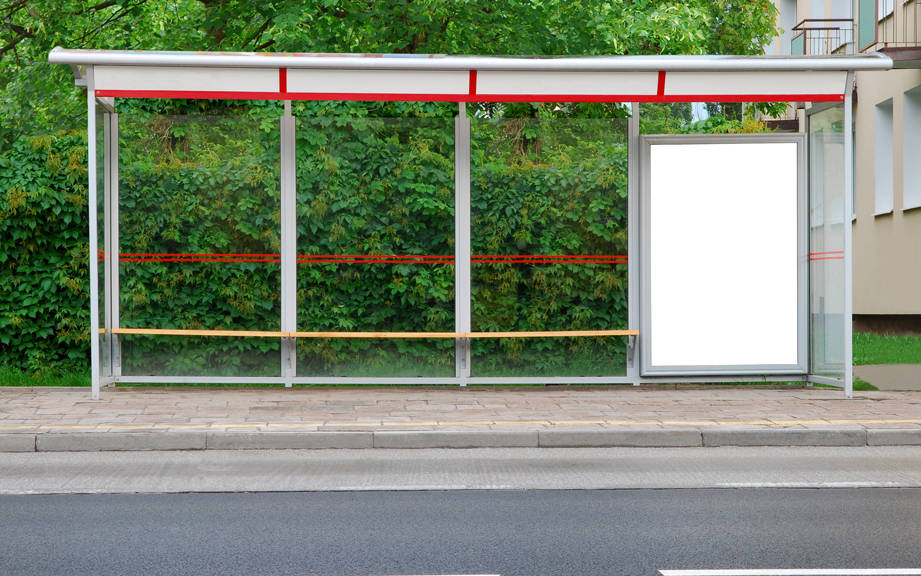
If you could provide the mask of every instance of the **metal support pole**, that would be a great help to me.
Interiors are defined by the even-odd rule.
[[[466,103],[460,102],[455,123],[455,332],[471,332],[471,214],[470,149],[471,143],[470,122],[466,114]],[[461,386],[466,386],[471,373],[471,343],[469,339],[459,338],[456,341],[456,376]]]
[[[847,76],[844,106],[844,121],[843,130],[844,152],[844,199],[843,206],[844,212],[842,221],[844,229],[844,348],[844,389],[846,398],[853,398],[853,392],[852,307],[852,281],[853,267],[852,222],[851,218],[854,186],[853,177],[853,104],[852,100],[854,77],[854,72],[850,71]]]
[[[291,101],[284,101],[284,114],[280,121],[280,132],[281,200],[280,204],[281,224],[281,332],[293,332],[297,331],[296,280],[296,198],[295,149],[295,120],[291,113]],[[281,372],[286,387],[292,387],[296,371],[296,338],[281,338]]]
[[[639,288],[640,284],[639,265],[640,260],[639,229],[640,216],[638,195],[639,191],[639,122],[640,106],[635,101],[631,106],[631,114],[628,124],[628,216],[627,220],[628,240],[628,329],[638,330],[640,326],[640,299]],[[638,358],[640,338],[630,338],[627,353],[626,375],[631,378],[634,386],[640,386],[640,379]]]
[[[98,209],[97,188],[96,109],[93,66],[87,66],[87,100],[88,180],[89,274],[90,321],[91,371],[91,396],[93,400],[99,399],[100,385],[99,301],[98,271],[98,242],[97,215]]]

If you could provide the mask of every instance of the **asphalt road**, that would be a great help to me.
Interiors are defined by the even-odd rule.
[[[120,575],[127,574],[314,575],[496,574],[529,576],[654,575],[661,569],[720,568],[918,568],[921,564],[921,490],[917,489],[714,489],[694,490],[336,492],[288,493],[0,496],[0,575]]]
[[[813,447],[703,448],[476,449],[470,450],[311,450],[150,452],[25,453],[0,453],[0,494],[85,492],[89,493],[365,490],[526,489],[703,488],[758,487],[921,487],[921,446],[830,448]]]

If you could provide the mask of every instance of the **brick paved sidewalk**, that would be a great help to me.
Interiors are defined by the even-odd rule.
[[[99,401],[90,401],[88,389],[36,388],[0,388],[0,433],[21,432],[192,430],[257,431],[478,430],[656,428],[706,427],[921,429],[921,392],[856,392],[853,399],[845,399],[840,390],[812,388],[790,389],[759,389],[740,387],[666,390],[642,387],[557,388],[451,388],[277,388],[255,389],[136,388],[104,389]]]

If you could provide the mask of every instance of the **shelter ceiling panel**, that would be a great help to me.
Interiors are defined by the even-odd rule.
[[[95,86],[98,91],[116,91],[237,92],[278,92],[280,88],[279,70],[275,68],[233,68],[170,66],[103,66],[97,65],[94,70]]]
[[[535,95],[539,96],[556,95],[635,95],[654,96],[657,92],[659,72],[584,72],[508,71],[479,70],[477,80],[477,95],[483,96],[496,95]]]
[[[677,96],[708,95],[715,97],[719,95],[830,95],[843,97],[847,73],[843,71],[752,71],[748,72],[668,72],[665,79],[664,92],[665,97]]]
[[[335,70],[313,69],[287,69],[287,92],[295,94],[299,93],[312,94],[413,94],[424,95],[428,94],[467,95],[469,91],[469,75],[467,71],[428,70],[424,71],[406,70]]]

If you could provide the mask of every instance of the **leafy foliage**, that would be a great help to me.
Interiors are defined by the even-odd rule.
[[[54,361],[85,362],[89,339],[88,322],[88,259],[86,235],[87,220],[86,135],[75,131],[63,131],[54,134],[18,138],[10,152],[0,157],[0,242],[0,268],[2,275],[0,298],[0,351],[4,360],[35,372],[43,372]]]
[[[0,362],[37,372],[52,364],[86,365],[88,330],[85,92],[73,85],[68,68],[47,64],[47,52],[58,44],[69,48],[568,55],[684,53],[757,53],[774,33],[774,9],[770,1],[671,0],[542,0],[525,3],[509,0],[264,0],[98,0],[12,0],[0,8],[0,246]],[[140,252],[277,252],[277,102],[122,101],[122,246]],[[418,103],[299,103],[298,226],[304,250],[452,254],[452,107]],[[623,174],[623,143],[552,119],[620,118],[624,111],[606,104],[509,104],[478,107],[474,252],[621,253]],[[122,325],[273,328],[278,324],[277,270],[264,263],[125,263],[122,269]],[[335,328],[452,329],[452,265],[361,267],[332,264],[299,267],[299,314],[309,326]],[[604,272],[571,266],[478,265],[475,313],[483,328],[608,326],[617,325],[625,307],[622,265]],[[126,343],[150,363],[133,369],[185,372],[207,366],[220,373],[277,371],[277,343],[223,341],[223,353],[208,342],[184,342],[181,350],[161,339],[134,337]],[[388,347],[330,341],[305,344],[298,350],[304,368],[328,374],[367,369],[398,356],[429,359],[426,373],[447,373],[453,351],[446,342],[397,342]],[[543,341],[527,354],[520,341],[478,343],[484,358],[511,358],[517,367],[558,362],[546,351],[562,344]],[[622,344],[573,343],[586,354],[609,358]],[[174,115],[220,116],[219,120],[181,120]],[[510,365],[503,360],[489,368],[499,374]],[[427,118],[413,125],[406,118]]]

